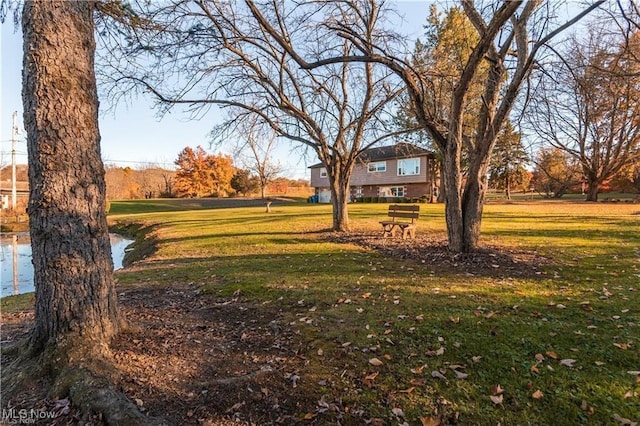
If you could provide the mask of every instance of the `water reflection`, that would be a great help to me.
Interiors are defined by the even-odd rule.
[[[16,233],[12,234],[5,234],[0,237],[0,297],[25,293],[34,291],[33,276],[33,266],[31,260],[31,249],[29,235],[28,233]],[[115,234],[110,234],[112,254],[114,265],[114,269],[121,269],[124,256],[126,247],[134,241]]]

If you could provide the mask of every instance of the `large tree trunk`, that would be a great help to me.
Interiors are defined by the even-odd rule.
[[[342,170],[341,173],[336,173],[337,177],[331,181],[331,189],[333,209],[333,231],[344,232],[349,231],[348,201],[349,199],[349,187],[350,171],[346,171]]]
[[[486,172],[487,168],[485,165],[479,173],[470,173],[465,189],[462,204],[464,228],[463,243],[463,252],[471,252],[477,249],[480,237],[484,200],[486,193],[487,185]]]
[[[589,182],[588,180],[587,186],[586,201],[591,202],[597,202],[598,200],[599,188],[600,186],[598,181],[594,181],[596,182],[590,180]]]
[[[35,327],[31,342],[32,349],[36,352],[62,341],[85,344],[89,341],[96,351],[106,350],[109,340],[118,330],[119,319],[112,273],[113,269],[106,218],[104,170],[100,153],[98,122],[98,103],[94,67],[95,47],[93,17],[94,1],[56,1],[42,0],[25,2],[22,22],[24,38],[23,88],[24,122],[28,137],[30,199],[28,208],[36,290]]]
[[[50,393],[53,397],[70,399],[72,404],[84,412],[100,413],[108,424],[139,425],[158,423],[142,414],[127,398],[115,389],[114,381],[117,377],[108,343],[120,327],[112,273],[113,269],[106,218],[104,169],[100,156],[98,122],[98,104],[93,60],[95,49],[93,18],[94,1],[25,1],[22,21],[24,42],[23,83],[24,122],[28,137],[30,198],[28,206],[36,292],[35,325],[27,346],[21,343],[7,351],[20,355],[2,371],[3,391],[1,395],[3,408],[23,387],[38,383],[51,383]]]
[[[464,230],[461,197],[461,173],[459,165],[458,157],[460,149],[458,144],[451,143],[446,146],[446,150],[458,150],[458,154],[449,152],[443,152],[442,171],[442,176],[444,187],[445,217],[447,226],[448,238],[448,249],[454,252],[463,252]]]

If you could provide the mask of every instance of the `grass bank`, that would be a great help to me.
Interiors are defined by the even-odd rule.
[[[299,372],[298,391],[318,398],[318,407],[301,409],[300,418],[321,423],[335,418],[335,401],[340,401],[343,419],[348,423],[374,419],[392,423],[427,424],[431,421],[466,424],[619,424],[640,420],[640,350],[640,209],[637,205],[536,202],[486,205],[482,242],[498,248],[535,252],[551,261],[536,276],[528,278],[458,272],[431,264],[387,257],[357,245],[330,241],[324,232],[331,222],[330,206],[298,204],[274,206],[270,215],[261,207],[187,209],[166,207],[157,213],[153,202],[112,203],[113,221],[157,224],[153,231],[158,251],[116,275],[121,286],[136,284],[170,286],[176,283],[199,283],[206,293],[223,296],[239,294],[257,304],[272,304],[285,314],[303,342],[306,369]],[[354,232],[377,232],[387,205],[349,205]],[[417,233],[444,237],[443,205],[423,205]]]

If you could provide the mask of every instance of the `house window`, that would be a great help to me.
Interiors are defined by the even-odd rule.
[[[398,186],[396,187],[379,187],[378,190],[378,196],[381,197],[404,197],[405,193],[405,187],[403,186]]]
[[[381,172],[386,172],[386,161],[383,161],[379,162],[372,162],[368,163],[368,172],[374,173]]]
[[[327,169],[325,168],[321,168],[320,171],[320,176],[321,178],[325,178],[328,177]]]
[[[355,188],[355,197],[360,198],[358,197],[362,197],[363,193],[363,188],[360,186],[359,186]]]
[[[413,175],[420,175],[420,158],[409,158],[407,159],[398,159],[398,176]]]
[[[397,197],[404,197],[405,193],[405,188],[402,186],[398,187],[391,187],[390,190],[392,196]]]

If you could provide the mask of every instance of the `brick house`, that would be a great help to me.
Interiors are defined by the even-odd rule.
[[[390,202],[398,198],[415,198],[426,197],[430,199],[438,186],[435,163],[436,161],[434,153],[409,143],[399,143],[395,145],[372,148],[365,151],[361,154],[352,172],[350,183],[350,201],[372,198],[385,198]],[[327,203],[332,201],[326,167],[320,163],[309,167],[311,171],[311,185],[314,189],[320,203]]]

